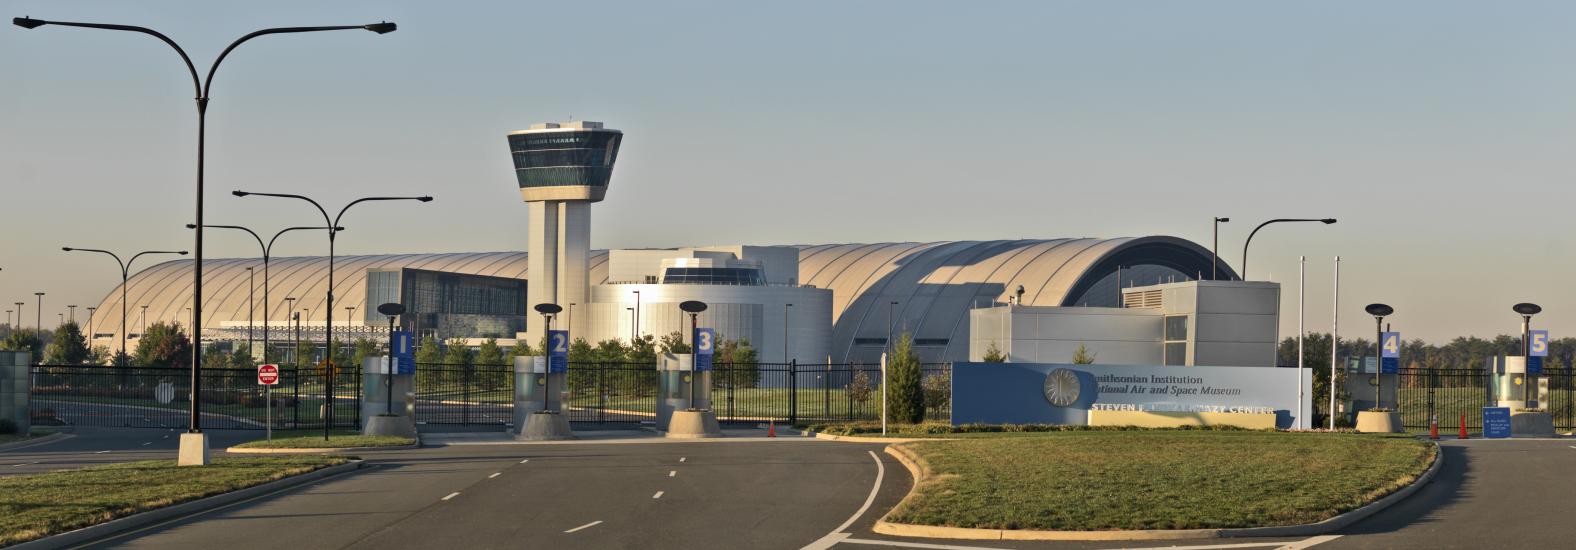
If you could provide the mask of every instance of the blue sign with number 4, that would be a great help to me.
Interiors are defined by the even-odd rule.
[[[1383,332],[1381,335],[1381,367],[1380,372],[1383,374],[1396,374],[1398,370],[1399,359],[1402,344],[1400,332]]]

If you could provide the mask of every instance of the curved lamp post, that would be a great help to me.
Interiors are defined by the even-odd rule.
[[[1376,410],[1381,408],[1383,337],[1383,318],[1394,313],[1393,307],[1380,303],[1374,303],[1365,307],[1365,311],[1374,317],[1376,321],[1375,401],[1374,408]]]
[[[155,254],[169,254],[186,255],[189,251],[143,251],[134,255],[128,260],[123,262],[119,256],[109,250],[63,247],[62,250],[68,252],[76,251],[100,253],[112,257],[119,265],[122,276],[122,306],[120,359],[123,367],[127,353],[126,349],[127,333],[127,289],[129,281],[129,271],[132,264],[136,259],[144,255]]]
[[[698,314],[705,311],[708,307],[706,303],[695,300],[689,300],[679,303],[680,309],[691,316],[692,325],[691,338],[691,382],[690,409],[695,409],[695,400],[698,390],[699,372],[694,369],[695,358],[698,354]]]
[[[290,227],[279,231],[265,244],[259,235],[251,229],[242,226],[228,225],[210,225],[203,226],[207,228],[231,229],[243,231],[254,237],[261,248],[264,271],[264,313],[265,317],[263,363],[269,363],[270,339],[268,317],[270,313],[270,305],[269,292],[270,288],[269,273],[269,268],[271,256],[271,249],[279,237],[286,233],[301,230],[313,230],[328,229],[328,227],[304,226]],[[344,227],[335,227],[332,231],[337,232],[344,231]],[[186,224],[187,229],[194,229],[196,224]]]
[[[195,208],[195,222],[197,226],[194,239],[195,260],[192,272],[193,283],[192,348],[190,402],[188,433],[201,433],[200,376],[202,347],[201,338],[203,244],[204,196],[205,121],[214,73],[230,52],[246,41],[265,35],[359,29],[383,35],[397,30],[397,24],[386,22],[363,25],[267,28],[249,33],[234,41],[221,52],[210,67],[205,78],[200,77],[190,57],[177,43],[163,34],[145,27],[113,24],[53,21],[21,17],[13,19],[13,24],[26,29],[35,29],[46,25],[136,32],[153,36],[170,46],[181,57],[191,77],[194,89],[198,120]],[[200,458],[191,464],[207,465],[206,439],[203,439]]]
[[[414,200],[425,203],[433,200],[432,196],[398,197],[367,197],[355,200],[347,204],[332,218],[318,202],[304,195],[277,193],[252,192],[237,190],[231,193],[237,197],[256,196],[297,199],[310,203],[323,215],[325,222],[323,229],[328,229],[329,245],[329,266],[326,299],[325,354],[328,367],[325,402],[324,440],[328,439],[334,416],[334,384],[337,373],[333,360],[335,351],[332,336],[333,326],[332,319],[333,315],[334,255],[336,236],[340,228],[339,222],[349,209],[359,203],[374,201]]]
[[[1324,218],[1322,219],[1274,219],[1264,222],[1259,225],[1251,232],[1244,245],[1242,264],[1241,265],[1242,271],[1240,280],[1245,281],[1248,273],[1247,269],[1248,249],[1255,234],[1261,229],[1268,225],[1286,222],[1319,222],[1327,225],[1336,223],[1338,221],[1333,218]]]

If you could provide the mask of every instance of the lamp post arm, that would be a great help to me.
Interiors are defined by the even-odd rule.
[[[197,98],[203,97],[204,93],[199,76],[189,55],[174,41],[162,33],[145,27],[126,25],[76,22],[46,21],[44,24],[74,27],[126,31],[142,33],[155,37],[170,46],[181,57],[191,76],[195,94]]]
[[[217,69],[224,59],[239,45],[256,37],[273,34],[297,33],[308,32],[355,29],[364,28],[361,26],[321,26],[317,27],[287,27],[263,29],[245,35],[228,45],[215,60],[209,70],[200,90],[200,95],[205,99],[211,91],[212,79]],[[195,80],[196,74],[193,68],[193,75]]]
[[[128,272],[128,264],[120,259],[118,255],[111,251],[99,249],[91,249],[70,247],[66,247],[62,249],[68,251],[75,251],[94,252],[108,255],[114,259],[120,267],[124,277]]]
[[[187,253],[183,251],[143,251],[134,255],[124,264],[123,269],[125,271],[129,274],[129,270],[133,262],[138,258],[144,255],[151,254],[175,254],[184,255]]]

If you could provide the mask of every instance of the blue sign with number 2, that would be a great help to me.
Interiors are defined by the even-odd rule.
[[[548,334],[548,373],[567,373],[567,359],[569,348],[569,332],[562,330],[550,330]]]

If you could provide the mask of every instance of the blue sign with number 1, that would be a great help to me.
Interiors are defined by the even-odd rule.
[[[567,359],[569,348],[569,332],[562,330],[552,330],[547,332],[548,338],[548,373],[567,373]]]

